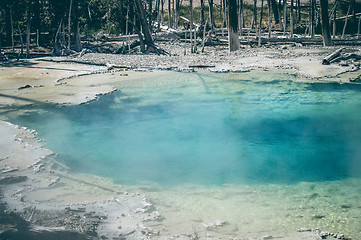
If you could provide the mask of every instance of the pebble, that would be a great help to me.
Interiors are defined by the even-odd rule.
[[[49,179],[48,182],[49,182],[48,186],[51,186],[55,184],[60,181],[60,178],[58,177],[54,179]]]
[[[330,233],[325,231],[322,231],[318,233],[321,238],[322,238],[326,237],[330,235]]]
[[[296,232],[311,232],[312,230],[313,229],[305,228],[301,228],[296,230],[298,231]]]
[[[345,239],[345,236],[342,234],[337,234],[336,238],[337,236],[337,239]]]

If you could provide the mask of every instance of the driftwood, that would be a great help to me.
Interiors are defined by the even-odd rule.
[[[356,16],[361,16],[361,13],[355,13],[354,15],[352,14],[351,16],[351,14],[341,17],[336,18],[336,20],[345,20],[347,17],[347,19],[351,18],[355,16],[358,17]]]
[[[128,45],[125,45],[119,48],[118,50],[114,51],[114,53],[119,54],[124,54],[128,53],[128,52],[136,47],[140,46],[140,41],[138,40],[136,40],[132,42]]]
[[[357,61],[361,60],[361,55],[356,54],[352,53],[350,54],[348,54],[344,56],[340,56],[336,58],[331,62],[333,63],[343,61],[354,59],[355,60],[359,60]]]
[[[329,65],[331,62],[333,60],[340,56],[343,48],[341,48],[337,50],[332,53],[323,59],[322,62],[323,65]]]
[[[187,67],[192,68],[211,68],[216,66],[214,65],[190,65]]]

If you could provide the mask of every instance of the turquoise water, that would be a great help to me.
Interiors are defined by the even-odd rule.
[[[331,181],[361,176],[361,85],[354,84],[318,83],[302,83],[294,82],[295,76],[283,74],[265,74],[259,75],[255,73],[231,74],[190,73],[169,73],[146,79],[123,81],[117,87],[118,91],[108,96],[101,96],[98,101],[83,105],[62,107],[58,106],[34,106],[27,112],[14,117],[8,116],[8,121],[37,130],[40,138],[46,139],[46,147],[58,153],[57,160],[69,166],[72,172],[88,173],[111,178],[117,183],[129,185],[154,184],[169,186],[188,184],[213,185],[232,184],[257,184],[270,183],[291,184],[303,182]]]

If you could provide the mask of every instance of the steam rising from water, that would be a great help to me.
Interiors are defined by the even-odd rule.
[[[131,185],[154,183],[167,186],[180,185],[186,183],[206,185],[236,184],[241,183],[253,184],[264,183],[294,183],[306,181],[321,181],[342,179],[352,176],[360,177],[361,146],[361,101],[359,85],[317,84],[297,83],[285,80],[293,78],[287,75],[271,76],[239,75],[230,74],[218,75],[197,73],[187,74],[174,73],[166,76],[135,81],[123,82],[116,93],[101,97],[99,101],[84,105],[67,107],[54,107],[18,117],[12,121],[38,130],[40,138],[45,138],[49,148],[59,154],[59,160],[71,167],[71,171],[90,173],[112,178],[119,183]]]

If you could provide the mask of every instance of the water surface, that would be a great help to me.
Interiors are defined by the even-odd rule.
[[[117,183],[126,184],[156,183],[163,185],[176,185],[185,183],[215,185],[234,183],[294,183],[306,181],[317,181],[336,180],[360,175],[359,165],[361,161],[361,104],[360,85],[315,83],[309,84],[292,82],[294,77],[287,75],[273,75],[258,79],[253,75],[231,74],[188,73],[184,74],[175,73],[165,76],[122,83],[117,92],[108,96],[102,96],[98,101],[84,105],[65,107],[49,107],[20,116],[12,121],[37,130],[40,137],[46,139],[47,147],[59,154],[59,160],[66,164],[74,171],[84,172],[113,178]]]
[[[151,197],[163,214],[168,227],[187,231],[203,221],[227,220],[230,224],[224,231],[231,236],[253,236],[252,234],[272,233],[279,234],[302,227],[319,227],[348,234],[355,239],[361,238],[361,213],[359,180],[361,175],[361,84],[301,83],[293,75],[264,73],[222,74],[200,73],[170,73],[154,76],[150,73],[148,79],[128,80],[122,81],[114,94],[100,97],[98,101],[83,105],[63,107],[55,106],[35,106],[16,116],[6,116],[11,122],[37,130],[40,138],[46,139],[46,147],[58,153],[57,160],[69,166],[71,172],[93,174],[113,179],[117,183],[129,186],[149,186],[147,195]]]

